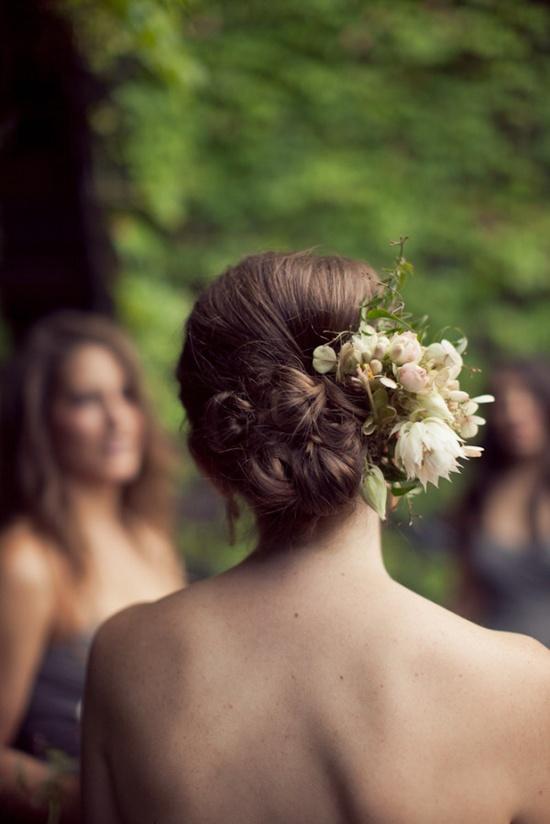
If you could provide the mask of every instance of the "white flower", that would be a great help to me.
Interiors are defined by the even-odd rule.
[[[478,432],[479,426],[485,424],[485,419],[476,415],[471,415],[467,416],[464,416],[459,426],[459,431],[462,438],[471,438],[476,436]]]
[[[440,418],[430,417],[422,421],[415,422],[407,421],[393,428],[398,432],[394,458],[398,467],[407,473],[407,479],[419,479],[425,490],[428,483],[437,486],[440,477],[448,479],[450,473],[461,471],[457,459],[465,457],[462,445],[456,433]]]
[[[392,361],[398,365],[402,365],[408,362],[418,361],[421,359],[423,351],[417,337],[416,333],[409,331],[394,335],[389,342],[388,353]]]
[[[351,340],[355,357],[358,363],[367,363],[373,358],[377,343],[378,336],[375,334],[368,334],[364,335],[353,335]]]
[[[448,379],[453,380],[457,378],[463,366],[463,361],[462,357],[455,347],[448,340],[444,339],[439,343],[434,343],[427,347],[425,351],[423,361],[439,369],[447,369]]]
[[[416,393],[423,391],[428,386],[429,378],[427,371],[416,363],[409,362],[398,368],[398,380],[405,389],[411,392]]]
[[[335,351],[328,345],[323,345],[316,347],[313,353],[313,367],[318,373],[323,374],[333,371],[336,367],[337,361],[337,356]]]
[[[374,357],[377,359],[382,359],[385,355],[389,346],[390,342],[389,337],[382,335],[377,335],[377,341],[376,346],[374,352]]]
[[[477,435],[479,426],[485,424],[485,419],[475,414],[478,409],[478,403],[473,399],[469,399],[461,405],[455,413],[455,423],[462,438],[471,438]]]
[[[448,392],[448,399],[453,402],[463,403],[469,400],[469,396],[467,392],[457,389],[453,389]]]
[[[453,422],[453,416],[448,407],[443,397],[436,389],[426,394],[422,394],[418,399],[418,409],[426,412],[429,417],[437,417],[448,422]]]

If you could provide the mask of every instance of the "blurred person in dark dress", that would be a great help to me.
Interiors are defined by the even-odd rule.
[[[494,369],[490,389],[496,400],[489,410],[484,440],[485,451],[483,460],[476,464],[474,479],[450,519],[453,542],[456,546],[462,575],[460,589],[455,607],[464,614],[491,628],[528,634],[550,647],[550,364],[540,358],[504,363]]]
[[[184,584],[184,571],[172,547],[169,450],[153,419],[144,395],[138,360],[126,336],[107,318],[66,312],[45,319],[33,329],[26,344],[4,375],[2,394],[0,492],[0,821],[44,821],[53,792],[61,801],[63,823],[80,821],[77,772],[80,739],[79,718],[88,651],[95,628],[110,615],[133,603],[157,599]],[[52,758],[74,765],[55,778],[51,765]]]

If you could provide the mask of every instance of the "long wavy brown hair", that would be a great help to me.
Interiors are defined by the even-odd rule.
[[[121,516],[131,526],[137,523],[147,524],[166,533],[172,530],[172,447],[154,419],[145,391],[138,357],[126,335],[107,317],[77,312],[60,312],[39,322],[31,331],[24,345],[3,368],[1,379],[0,418],[0,528],[5,528],[18,518],[28,518],[35,529],[49,537],[57,548],[65,554],[75,572],[82,573],[85,567],[85,543],[67,502],[67,479],[57,459],[49,423],[49,414],[59,374],[65,360],[75,348],[88,344],[101,345],[111,352],[124,369],[132,396],[144,414],[145,424],[143,455],[140,472],[123,487]]]

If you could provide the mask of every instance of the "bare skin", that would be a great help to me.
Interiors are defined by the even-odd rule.
[[[284,547],[269,555],[256,554],[231,571],[153,604],[129,609],[104,625],[94,644],[85,702],[83,781],[84,819],[87,824],[214,824],[222,821],[243,824],[353,824],[550,824],[550,653],[532,639],[483,629],[402,588],[388,576],[381,558],[378,518],[361,503],[349,519],[302,546]]]
[[[17,751],[11,745],[23,716],[40,660],[49,641],[60,641],[91,630],[118,611],[137,601],[154,600],[182,586],[183,574],[166,542],[158,534],[153,541],[149,529],[143,531],[150,544],[147,553],[140,555],[127,536],[119,535],[107,545],[93,546],[89,572],[82,582],[75,581],[64,557],[25,522],[19,522],[3,535],[0,550],[0,670],[3,674],[0,683],[0,810],[9,811],[23,821],[44,821],[48,803],[45,794],[46,783],[52,779],[52,770],[41,761]],[[63,821],[71,822],[80,821],[79,788],[76,777],[66,775],[61,782],[64,814]],[[117,527],[113,523],[111,538],[115,538]]]
[[[508,470],[491,491],[487,498],[482,521],[483,530],[505,550],[514,553],[521,552],[530,541],[530,525],[528,521],[528,509],[530,500],[534,493],[538,478],[539,468],[537,464],[524,462]],[[536,514],[537,527],[542,535],[547,536],[550,542],[550,498],[547,494],[539,503]]]
[[[103,621],[130,604],[157,599],[184,585],[184,573],[167,538],[146,524],[135,520],[131,524],[121,517],[122,486],[136,473],[141,457],[141,412],[125,395],[125,377],[122,369],[110,353],[101,347],[88,345],[78,348],[65,364],[63,385],[55,404],[56,432],[62,452],[66,492],[72,514],[78,522],[87,547],[84,575],[76,577],[64,552],[33,527],[29,520],[20,519],[0,535],[0,820],[7,814],[23,822],[46,822],[48,810],[48,785],[55,776],[61,798],[62,824],[77,824],[80,820],[80,789],[76,775],[53,776],[50,766],[12,747],[32,690],[37,669],[48,644],[91,632]]]

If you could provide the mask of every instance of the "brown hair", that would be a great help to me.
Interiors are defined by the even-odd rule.
[[[354,506],[360,484],[365,451],[360,428],[368,412],[362,391],[336,383],[333,376],[316,374],[312,366],[313,349],[343,331],[358,329],[360,303],[374,295],[380,281],[368,264],[338,256],[319,256],[306,252],[287,254],[268,252],[251,256],[226,271],[200,295],[187,322],[184,346],[177,369],[181,400],[188,415],[188,449],[200,467],[227,495],[229,516],[237,512],[234,495],[241,495],[251,506],[264,542],[305,535],[324,517]]]
[[[23,347],[3,369],[0,410],[0,528],[7,526],[15,517],[28,517],[36,528],[51,537],[60,550],[65,552],[75,572],[82,572],[84,567],[84,542],[67,506],[63,473],[57,461],[49,425],[49,411],[61,366],[69,354],[78,346],[97,343],[109,350],[124,368],[132,395],[144,413],[146,425],[143,461],[138,476],[124,486],[122,501],[122,516],[132,522],[133,516],[163,531],[169,531],[171,527],[170,451],[154,420],[144,390],[138,358],[127,336],[109,318],[80,312],[66,311],[48,317],[33,327]]]
[[[486,407],[487,425],[484,429],[482,442],[485,449],[483,459],[475,468],[471,483],[450,513],[448,519],[456,528],[460,538],[458,542],[461,552],[468,554],[473,537],[479,532],[488,496],[493,489],[496,481],[513,465],[516,459],[506,448],[506,444],[494,425],[494,411],[499,403],[498,380],[508,376],[521,383],[541,407],[546,425],[547,446],[550,442],[550,362],[544,357],[513,357],[507,356],[491,366],[491,378],[488,383],[488,390],[496,396],[496,403]],[[537,515],[541,504],[550,491],[550,450],[545,448],[536,461],[537,467],[536,483],[530,496],[527,515],[531,542],[540,550],[544,544],[544,536],[539,534]]]

